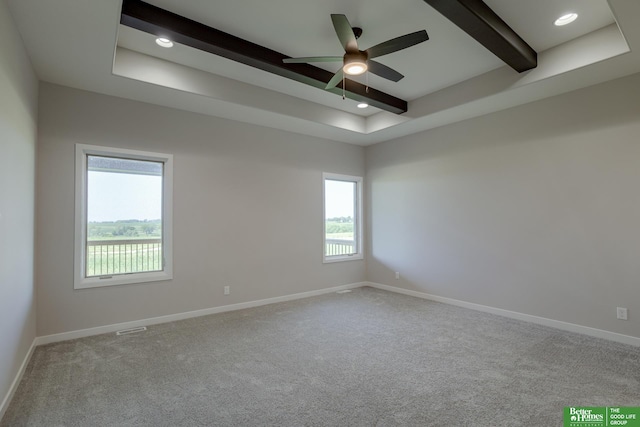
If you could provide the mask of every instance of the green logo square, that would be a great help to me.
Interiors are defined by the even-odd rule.
[[[565,407],[563,415],[564,427],[615,427],[619,426],[630,427],[640,427],[640,407]]]

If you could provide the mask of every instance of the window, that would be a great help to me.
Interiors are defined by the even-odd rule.
[[[171,226],[172,198],[172,155],[76,144],[76,195],[74,288],[78,289],[163,280],[172,279],[172,230]]]
[[[324,262],[332,262],[359,259],[363,259],[362,242],[362,177],[324,173],[323,177],[324,235],[323,256]]]

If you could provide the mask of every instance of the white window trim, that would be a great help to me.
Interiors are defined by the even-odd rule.
[[[363,243],[363,177],[323,172],[322,177],[322,244],[323,263],[330,263],[346,261],[361,260],[364,258]],[[332,180],[352,182],[356,182],[356,188],[355,225],[355,229],[357,233],[356,239],[357,249],[357,253],[350,255],[340,255],[326,256],[326,236],[325,205],[326,201],[325,194],[325,184],[327,179]]]
[[[173,279],[172,260],[172,209],[173,179],[173,155],[132,150],[80,144],[76,144],[75,173],[75,233],[74,256],[74,289],[82,289],[147,282],[169,280]],[[163,250],[164,262],[163,271],[138,273],[99,277],[85,277],[86,264],[85,259],[86,254],[85,247],[87,228],[87,200],[87,155],[98,155],[131,159],[164,162],[163,183]]]

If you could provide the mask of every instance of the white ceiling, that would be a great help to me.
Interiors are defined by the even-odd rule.
[[[151,35],[119,25],[121,0],[7,0],[40,79],[77,88],[362,145],[371,144],[565,92],[640,71],[640,31],[636,28],[640,18],[640,2],[633,0],[490,0],[484,1],[539,53],[539,67],[519,75],[422,0],[323,0],[241,0],[218,2],[207,0],[148,0],[155,5],[290,56],[342,55],[342,50],[331,24],[330,13],[344,13],[353,25],[365,30],[358,42],[361,50],[397,36],[426,28],[431,40],[405,50],[381,57],[380,61],[407,76],[397,84],[372,75],[368,78],[370,86],[409,101],[409,111],[400,116],[372,108],[357,110],[356,102],[246,65],[180,45],[168,50],[158,47]],[[554,19],[571,10],[581,15],[573,25],[555,28]],[[340,64],[313,64],[335,72]]]

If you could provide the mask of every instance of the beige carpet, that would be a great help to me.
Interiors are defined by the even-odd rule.
[[[507,426],[562,426],[563,406],[640,406],[640,349],[486,314],[370,288],[360,288],[346,294],[334,294],[154,326],[146,332],[127,336],[103,335],[37,347],[16,394],[0,426]]]

